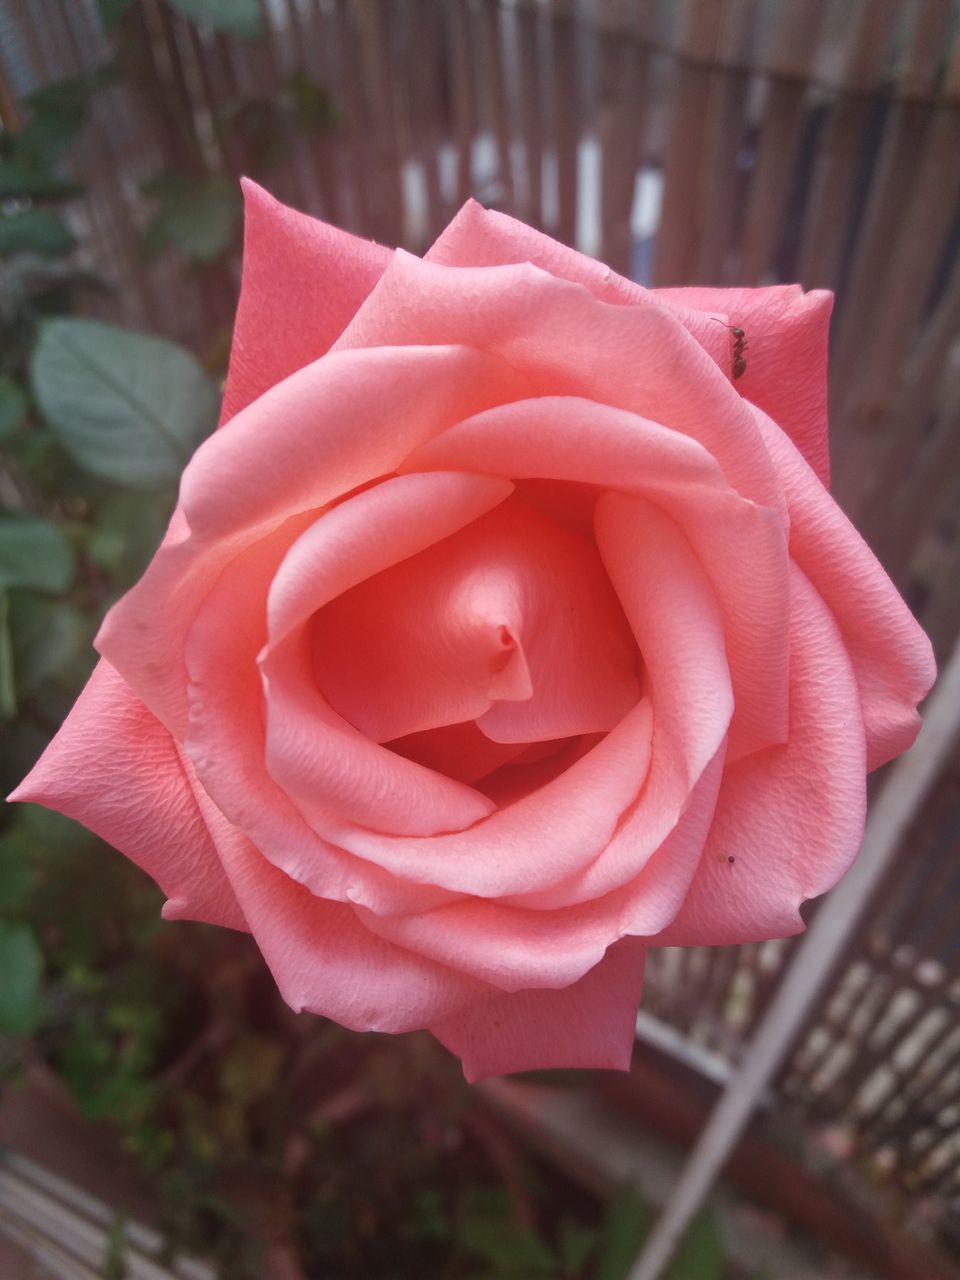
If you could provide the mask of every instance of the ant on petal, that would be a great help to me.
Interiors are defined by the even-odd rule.
[[[744,353],[748,349],[748,345],[745,331],[742,327],[726,325],[733,338],[732,361],[732,375],[734,380],[739,379],[747,369]],[[725,322],[715,317],[711,317],[718,323],[725,324]]]

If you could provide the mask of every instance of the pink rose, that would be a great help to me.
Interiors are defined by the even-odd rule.
[[[827,492],[826,372],[829,295],[795,288],[647,291],[507,217],[468,203],[423,260],[357,239],[288,209],[248,184],[245,270],[221,429],[188,464],[169,534],[141,581],[111,610],[97,640],[103,659],[59,734],[14,798],[46,804],[86,823],[151,874],[169,897],[163,913],[250,930],[288,1002],[355,1028],[397,1032],[426,1027],[463,1060],[467,1077],[542,1066],[628,1066],[646,946],[753,941],[800,931],[799,904],[833,886],[855,856],[864,826],[865,773],[908,747],[919,727],[915,708],[935,676],[929,645],[889,580]],[[737,327],[746,335],[746,370],[736,379]]]

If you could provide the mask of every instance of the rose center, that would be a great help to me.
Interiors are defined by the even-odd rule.
[[[314,614],[310,630],[314,673],[318,688],[334,710],[372,739],[385,744],[406,739],[402,752],[456,776],[482,776],[511,759],[532,764],[555,753],[568,738],[605,733],[637,702],[639,652],[591,538],[558,522],[515,495],[461,530],[346,591]]]

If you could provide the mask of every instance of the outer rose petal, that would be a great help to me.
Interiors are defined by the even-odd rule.
[[[212,802],[201,793],[200,802],[222,863],[249,922],[249,926],[286,1002],[296,1011],[311,1010],[357,1031],[376,1030],[395,1034],[422,1028],[488,998],[490,987],[386,942],[365,930],[349,906],[316,897],[267,862],[247,838],[227,823]]]
[[[246,922],[221,866],[174,740],[107,662],[101,660],[59,732],[32,771],[9,799],[42,804],[84,824],[124,853],[151,876],[169,897],[163,913],[168,918],[190,918],[246,931]]]
[[[222,424],[277,382],[326,353],[385,269],[392,252],[282,205],[250,179],[244,179],[245,225],[242,282],[221,417]]]
[[[554,276],[529,264],[486,268],[440,267],[399,251],[336,345],[333,351],[382,347],[384,343],[418,345],[457,342],[501,357],[526,378],[532,395],[580,396],[633,412],[695,438],[712,454],[732,486],[743,497],[782,512],[780,487],[747,403],[679,319],[645,293],[643,303],[627,307],[601,302],[582,286]]]
[[[471,1083],[486,1076],[533,1069],[562,1068],[603,1068],[628,1070],[635,1036],[636,1010],[641,996],[645,948],[633,939],[625,939],[609,949],[603,959],[573,986],[555,990],[542,989],[514,992],[465,1009],[462,1013],[431,1025],[431,1032],[451,1051],[461,1057],[466,1078]]]
[[[459,970],[508,992],[541,988],[559,989],[573,984],[601,961],[608,947],[626,935],[644,936],[659,933],[675,916],[696,870],[714,812],[724,764],[722,747],[703,773],[675,827],[633,878],[612,893],[597,896],[558,910],[528,910],[520,899],[512,906],[502,899],[464,898],[426,912],[386,918],[357,907],[358,917],[374,932],[399,945]],[[619,829],[607,850],[626,847],[637,862],[633,827],[629,818]]]
[[[867,747],[866,768],[871,771],[909,748],[921,727],[917,706],[929,691],[937,674],[931,644],[878,561],[848,519],[817,480],[789,439],[762,412],[754,411],[783,484],[790,517],[790,555],[833,611],[859,684]]]
[[[863,734],[857,685],[841,636],[827,607],[800,571],[793,568],[791,614],[791,737],[786,745],[760,752],[729,767],[721,786],[715,818],[689,892],[675,920],[656,941],[664,945],[729,944],[788,936],[803,929],[799,908],[802,902],[831,888],[846,871],[857,852],[863,832],[866,800]]]
[[[834,295],[822,289],[804,293],[798,284],[765,288],[743,289],[686,288],[657,290],[658,297],[704,311],[727,313],[730,325],[744,328],[747,340],[746,369],[736,385],[745,397],[770,416],[792,440],[826,487],[830,478],[827,409],[827,363],[829,324]]]
[[[424,260],[450,266],[492,266],[529,263],[541,268],[556,277],[583,285],[599,300],[619,305],[632,305],[656,301],[674,314],[724,371],[730,370],[731,350],[729,339],[716,319],[697,308],[662,296],[664,292],[648,290],[613,271],[607,266],[569,247],[501,212],[488,210],[471,198],[462,208],[424,256]],[[726,308],[718,307],[721,316]]]

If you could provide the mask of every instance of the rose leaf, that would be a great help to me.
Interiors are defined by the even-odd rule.
[[[171,342],[99,322],[68,318],[44,323],[31,363],[31,377],[35,397],[43,415],[59,442],[80,466],[101,477],[136,488],[157,488],[177,479],[198,442],[214,428],[219,398],[216,386],[192,354]]]
[[[36,1027],[40,1017],[42,1001],[42,956],[34,934],[28,926],[0,921],[0,972],[4,975],[0,986],[0,1033],[11,1035],[27,1035]]]

